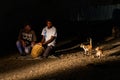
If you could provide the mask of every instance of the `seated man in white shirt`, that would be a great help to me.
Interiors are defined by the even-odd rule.
[[[45,49],[44,53],[41,55],[43,58],[47,58],[49,55],[54,49],[56,42],[57,35],[57,31],[55,27],[53,26],[51,21],[49,20],[45,23],[48,25],[44,27],[41,34],[42,35],[42,39],[41,42],[40,42]]]

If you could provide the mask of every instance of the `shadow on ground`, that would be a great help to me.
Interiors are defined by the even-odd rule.
[[[48,62],[54,61],[56,59],[48,59],[38,60],[40,59],[34,60],[35,59],[26,60],[24,57],[23,61],[22,59],[15,59],[16,56],[14,54],[12,58],[14,59],[7,59],[5,58],[4,60],[0,61],[0,74],[3,73],[9,73],[17,70],[22,69],[33,66],[33,65],[38,64],[42,64]],[[26,59],[27,57],[25,55]]]
[[[39,76],[34,78],[30,78],[30,80],[120,80],[120,75],[119,77],[120,71],[120,60],[118,61],[109,61],[102,63],[98,63],[94,64],[94,63],[86,65],[85,67],[77,66],[71,69],[70,69],[63,71],[59,71],[49,75],[47,75],[40,77]]]

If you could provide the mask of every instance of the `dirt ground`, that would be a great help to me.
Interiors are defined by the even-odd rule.
[[[66,54],[62,54],[58,56],[60,57],[51,56],[47,59],[32,59],[30,55],[23,57],[20,56],[16,54],[17,55],[13,55],[3,58],[1,58],[0,63],[0,80],[120,80],[120,39],[115,39],[98,45],[103,48],[103,50],[104,56],[99,59],[94,57],[94,54],[90,56],[87,56],[83,55],[83,50],[79,51],[80,50],[70,51],[66,52]]]

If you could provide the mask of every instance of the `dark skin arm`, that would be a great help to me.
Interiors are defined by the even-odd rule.
[[[54,40],[56,38],[54,36],[50,36],[52,37],[47,41],[45,43],[45,37],[43,36],[41,41],[40,44],[41,42],[43,46],[48,44]]]
[[[23,39],[22,41],[22,29],[21,29],[18,36],[18,40],[22,43],[22,46],[25,47],[26,45],[24,41]]]
[[[44,43],[45,42],[45,38],[46,37],[42,36],[42,39],[40,43]]]
[[[33,41],[31,43],[32,46],[35,45],[37,39],[36,35],[34,31],[32,31],[33,37]]]

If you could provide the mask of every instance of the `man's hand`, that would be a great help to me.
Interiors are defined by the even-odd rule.
[[[24,41],[22,40],[21,39],[22,46],[25,47],[26,45]]]
[[[31,42],[31,46],[32,48],[35,44],[35,42]]]
[[[40,43],[39,41],[38,45],[42,45],[41,41]]]
[[[45,42],[41,44],[43,45],[43,46],[47,44]]]

